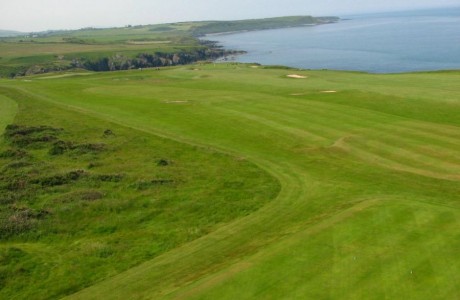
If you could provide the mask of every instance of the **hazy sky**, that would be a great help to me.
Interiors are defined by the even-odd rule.
[[[460,0],[313,0],[129,0],[0,0],[0,29],[6,29],[24,31],[41,31],[49,29],[76,29],[84,27],[103,27],[146,24],[153,24],[169,22],[197,20],[221,20],[255,18],[292,15],[342,15],[352,13],[387,11],[460,5]]]

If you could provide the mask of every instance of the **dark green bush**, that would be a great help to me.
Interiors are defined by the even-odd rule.
[[[72,149],[72,143],[63,141],[61,140],[57,140],[59,141],[54,142],[51,149],[49,150],[49,154],[52,155],[60,155],[67,151],[67,150]]]
[[[27,126],[11,124],[6,127],[5,132],[5,138],[11,142],[11,144],[21,147],[25,147],[32,144],[39,143],[46,143],[54,141],[58,138],[54,135],[58,132],[62,130],[62,129],[55,128],[47,126]]]
[[[8,213],[0,217],[0,238],[7,238],[7,237],[23,233],[31,229],[36,225],[37,221],[46,217],[50,212],[46,210],[40,210],[36,211],[30,208],[24,207],[17,207],[13,205],[10,208]]]
[[[123,174],[102,174],[100,175],[96,175],[95,178],[100,181],[109,182],[118,182],[122,180],[124,176]]]
[[[30,182],[35,184],[39,184],[43,187],[50,187],[62,185],[67,184],[73,181],[76,181],[86,174],[85,171],[81,170],[76,170],[70,172],[66,174],[61,174],[43,178],[36,179]]]
[[[8,149],[0,153],[0,158],[22,158],[26,156],[27,154],[28,153],[23,150],[19,149]]]
[[[3,168],[8,169],[18,169],[26,167],[32,165],[31,163],[22,161],[15,161],[8,164]]]
[[[50,132],[58,132],[63,130],[61,129],[55,128],[48,126],[28,126],[13,124],[11,124],[6,126],[5,131],[5,136],[7,137],[11,137],[19,135],[24,136],[30,135],[35,133],[39,133],[47,131]]]
[[[97,190],[85,190],[83,191],[77,191],[61,195],[53,200],[56,202],[61,203],[66,203],[78,201],[93,201],[101,199],[106,195],[102,192]]]
[[[72,145],[72,150],[80,154],[92,153],[104,151],[106,149],[106,145],[102,143],[88,143],[86,144],[81,144],[73,146]]]
[[[169,161],[164,159],[161,159],[157,161],[157,165],[160,166],[167,166],[171,163]]]
[[[114,134],[112,130],[108,129],[105,130],[103,136],[104,134],[104,137],[110,136]]]

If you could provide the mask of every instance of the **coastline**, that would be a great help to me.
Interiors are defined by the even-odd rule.
[[[226,62],[231,61],[235,62],[236,57],[247,54],[249,52],[245,50],[226,49],[219,41],[215,41],[209,38],[243,33],[252,32],[264,31],[285,29],[296,28],[308,27],[312,27],[330,24],[336,24],[344,20],[337,16],[335,21],[328,21],[298,25],[277,27],[270,28],[254,29],[249,29],[233,31],[228,31],[213,33],[206,34],[197,38],[201,41],[207,43],[214,43],[218,47],[222,48],[226,53],[212,61],[217,62]]]
[[[217,44],[225,49],[245,50],[245,54],[232,55],[217,59],[216,62],[226,62],[255,63],[268,66],[273,65],[281,65],[293,68],[308,70],[330,70],[360,72],[375,74],[390,74],[447,71],[455,71],[460,69],[460,59],[457,54],[460,50],[460,44],[455,44],[451,38],[455,33],[460,22],[460,14],[456,18],[439,16],[433,13],[430,17],[409,15],[380,18],[340,18],[340,22],[333,22],[330,27],[319,27],[311,30],[304,26],[277,28],[278,32],[264,33],[266,30],[231,32],[208,35],[204,38],[215,40]],[[427,35],[432,36],[430,40],[416,38]],[[399,35],[388,35],[388,32],[395,32]]]
[[[207,34],[202,37],[199,39],[203,38],[215,36],[221,36],[235,34],[250,32],[263,31],[293,28],[310,27],[329,24],[337,23],[343,20],[341,19],[335,22],[323,23],[306,24],[292,26],[278,27],[261,29],[257,29],[249,30],[251,29],[243,30],[231,31],[227,31],[215,33],[211,33]]]

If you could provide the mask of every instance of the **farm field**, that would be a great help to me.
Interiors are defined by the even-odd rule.
[[[67,70],[112,71],[188,64],[195,62],[214,59],[237,53],[231,50],[225,50],[213,42],[198,39],[208,34],[246,30],[257,30],[324,24],[337,22],[339,18],[330,17],[292,16],[249,20],[184,22],[152,25],[128,25],[124,27],[112,28],[84,28],[77,30],[62,30],[33,33],[12,37],[0,37],[0,78],[5,77],[9,78]]]
[[[97,299],[460,299],[460,210],[460,75],[459,71],[376,75],[355,72],[313,71],[230,63],[226,64],[200,64],[167,68],[95,73],[57,73],[0,80],[0,122],[6,138],[15,128],[5,125],[44,126],[60,140],[73,142],[62,149],[52,143],[26,146],[31,157],[21,158],[21,162],[39,162],[54,173],[82,169],[84,176],[78,181],[48,188],[32,200],[12,200],[2,208],[3,215],[19,206],[46,213],[22,233],[5,236],[1,246],[2,273],[0,297],[23,299],[34,295],[38,298]],[[11,159],[4,155],[2,177],[7,178],[27,174],[39,183],[47,182],[28,166],[11,171]],[[84,191],[104,191],[104,195],[91,201],[79,198]],[[10,149],[14,140],[4,139],[1,149]],[[81,153],[82,145],[89,145],[91,151]]]

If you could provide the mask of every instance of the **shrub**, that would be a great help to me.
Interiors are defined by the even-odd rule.
[[[102,192],[94,190],[89,190],[91,191],[85,191],[80,194],[81,201],[82,200],[89,201],[93,201],[101,199],[105,196]]]
[[[73,146],[72,149],[73,150],[74,150],[78,153],[82,154],[98,152],[104,151],[106,149],[106,145],[102,143],[88,143],[86,144],[82,144]]]
[[[167,166],[171,163],[170,162],[164,159],[161,159],[157,161],[157,166]]]
[[[83,200],[84,201],[93,201],[101,199],[106,195],[102,192],[97,190],[85,190],[83,191],[77,191],[68,193],[60,196],[54,199],[55,202],[60,203],[66,203]]]
[[[139,190],[145,190],[152,187],[160,185],[172,184],[175,183],[175,180],[167,179],[152,179],[154,180],[146,181],[144,180],[136,182],[135,184],[131,185],[131,187],[136,189]]]
[[[14,203],[22,197],[22,194],[15,191],[15,192],[10,191],[8,192],[6,191],[2,191],[0,195],[0,205],[6,205]]]
[[[25,167],[32,165],[32,164],[28,162],[19,161],[15,161],[10,163],[5,166],[5,169],[17,169]]]
[[[170,184],[175,182],[174,180],[166,179],[156,179],[151,181],[151,183],[154,185],[159,185]]]
[[[46,217],[50,212],[46,210],[35,211],[32,209],[25,207],[17,207],[13,205],[10,209],[12,214],[0,218],[0,238],[4,238],[15,235],[23,233],[33,228],[37,221]]]
[[[62,131],[62,129],[55,128],[48,126],[25,126],[21,125],[11,124],[6,126],[5,131],[5,136],[7,137],[11,137],[19,135],[24,136],[30,135],[34,133],[38,133],[47,131],[51,132],[55,132]]]
[[[102,175],[97,175],[94,177],[98,180],[106,182],[118,182],[122,180],[124,176],[123,174],[100,174]]]
[[[55,128],[47,126],[25,126],[12,124],[7,126],[5,130],[5,138],[15,145],[21,147],[25,147],[32,144],[45,142],[45,143],[53,141],[57,139],[54,134],[62,130],[62,129]]]
[[[28,183],[26,178],[22,177],[18,177],[20,178],[15,178],[10,180],[6,185],[6,189],[10,191],[16,191],[23,190],[26,188],[27,184]]]
[[[53,141],[57,139],[54,134],[62,130],[62,129],[55,128],[48,126],[27,126],[11,124],[6,127],[5,132],[5,138],[11,141],[11,143],[21,147],[24,147],[34,143],[49,142]]]
[[[27,154],[28,153],[20,149],[8,149],[0,153],[0,158],[22,158],[26,156]]]
[[[105,130],[103,136],[104,134],[104,137],[110,136],[114,134],[112,130],[108,129]]]
[[[50,176],[50,177],[41,178],[31,181],[35,184],[39,184],[43,187],[50,187],[62,185],[75,181],[79,179],[84,175],[85,175],[85,171],[81,170],[76,170],[70,172],[66,174]]]
[[[52,155],[60,155],[64,153],[66,151],[72,148],[72,143],[63,141],[61,140],[59,140],[54,143],[53,144],[52,148],[49,150],[49,154]]]

